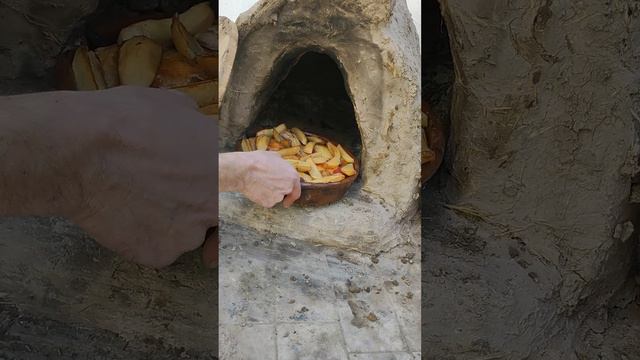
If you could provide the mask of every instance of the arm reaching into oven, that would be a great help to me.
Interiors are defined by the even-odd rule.
[[[157,267],[168,265],[183,253],[201,247],[209,229],[217,227],[218,209],[218,190],[217,125],[209,118],[200,114],[194,101],[184,95],[164,90],[132,87],[120,87],[102,91],[84,92],[56,92],[0,97],[0,216],[49,215],[66,217],[79,225],[100,244],[137,263]],[[218,246],[205,246],[204,261],[212,263]],[[216,238],[210,237],[209,243],[215,244]]]
[[[237,152],[219,154],[219,192],[241,192],[250,200],[262,206],[270,208],[281,202],[286,207],[291,206],[301,195],[300,177],[294,168],[275,152],[259,151]]]

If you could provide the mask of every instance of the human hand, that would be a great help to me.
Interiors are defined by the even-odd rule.
[[[96,140],[88,144],[75,165],[81,169],[80,189],[84,195],[74,208],[69,217],[83,228],[102,245],[130,259],[142,264],[157,267],[169,265],[179,256],[202,245],[208,229],[217,226],[218,213],[217,180],[217,125],[212,119],[200,114],[195,103],[185,95],[164,90],[130,87],[120,87],[102,91],[83,93],[86,102],[77,105],[86,109],[86,123],[94,123]],[[217,254],[217,232],[214,232],[203,256],[206,263],[214,262]]]
[[[293,167],[275,152],[261,151],[239,152],[220,154],[220,191],[234,191],[243,193],[248,199],[264,207],[271,208],[282,201],[284,207],[290,207],[301,195],[300,177]]]

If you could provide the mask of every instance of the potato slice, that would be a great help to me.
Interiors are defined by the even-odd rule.
[[[256,148],[256,138],[254,137],[250,138],[249,139],[250,147],[252,151],[258,150]]]
[[[339,174],[335,174],[327,176],[324,176],[320,178],[315,178],[310,182],[313,183],[332,183],[339,182],[345,179],[345,175],[340,173]]]
[[[281,142],[284,140],[277,130],[274,127],[272,134],[273,138],[278,142],[280,143]]]
[[[106,89],[106,83],[105,81],[101,63],[96,55],[94,51],[88,51],[88,56],[94,79],[98,89],[101,90]]]
[[[336,168],[340,165],[341,161],[341,159],[339,151],[337,151],[336,155],[328,161],[327,161],[325,165],[328,169],[332,169]]]
[[[287,127],[285,123],[279,125],[274,128],[274,131],[278,133],[282,133],[283,131],[287,130]]]
[[[295,147],[286,148],[278,151],[281,156],[296,155],[300,151],[300,147],[299,146],[295,146]]]
[[[271,138],[270,136],[264,135],[259,135],[256,140],[256,146],[257,150],[264,151],[268,149]]]
[[[286,130],[279,133],[281,137],[289,142],[290,146],[300,146],[301,144],[297,137],[293,134],[287,130]]]
[[[306,182],[312,182],[313,180],[313,178],[309,175],[303,172],[298,172],[298,173],[302,179]]]
[[[126,85],[150,86],[153,82],[162,58],[162,48],[152,40],[141,36],[130,39],[123,44],[120,50],[119,57],[119,75],[121,84]],[[206,103],[199,106],[207,105]]]
[[[118,45],[114,45],[110,46],[95,49],[95,53],[101,65],[104,78],[107,88],[115,87],[120,85],[120,81],[118,68],[119,54],[120,49]]]
[[[300,142],[301,144],[306,145],[308,142],[308,140],[306,136],[303,131],[298,128],[295,128],[295,127],[291,129],[291,131],[297,138]]]
[[[308,141],[315,142],[313,143],[320,144],[325,144],[326,142],[326,141],[316,136],[307,136]]]
[[[314,179],[320,179],[323,177],[316,165],[311,161],[307,160],[308,165],[309,163],[310,168],[309,172],[310,176]]]
[[[205,80],[197,83],[189,84],[184,86],[174,87],[172,89],[180,91],[186,94],[192,98],[196,101],[199,107],[201,107],[217,103],[218,82],[213,80]]]
[[[172,19],[171,30],[171,35],[174,46],[178,52],[188,59],[191,60],[195,60],[196,58],[205,54],[204,49],[200,45],[195,38],[184,26],[181,22],[179,17],[176,13]]]
[[[354,163],[354,159],[347,153],[341,145],[338,145],[337,147],[340,152],[342,159],[348,163]]]
[[[296,169],[301,172],[308,172],[311,170],[311,166],[309,162],[307,161],[298,161],[298,162],[296,165]]]
[[[336,146],[332,143],[328,141],[326,145],[329,150],[334,157],[337,154],[335,153],[339,153],[339,151]]]
[[[308,154],[312,154],[314,152],[314,148],[316,143],[314,142],[307,142],[303,149],[304,153]]]
[[[331,158],[332,157],[327,157],[322,154],[318,153],[314,153],[314,154],[312,154],[311,158],[315,165],[316,164],[323,164],[330,160]],[[318,155],[314,156],[312,155],[316,154]]]
[[[280,150],[283,148],[281,144],[274,139],[272,139],[269,141],[268,150]]]
[[[268,136],[270,139],[273,135],[273,129],[265,129],[258,131],[256,135],[258,136],[265,135],[263,136]]]
[[[191,62],[181,54],[174,50],[169,50],[164,52],[154,80],[151,86],[153,87],[166,88],[172,88],[204,81],[210,78],[205,70]]]
[[[286,158],[282,158],[289,163],[295,168],[297,163],[300,161],[295,159],[291,159],[284,157]]]
[[[354,176],[356,173],[355,169],[352,163],[350,163],[340,168],[340,171],[347,176]]]
[[[80,47],[75,52],[72,62],[72,74],[74,86],[76,90],[86,91],[89,90],[97,90],[98,86],[94,76],[88,49],[85,47]]]
[[[242,139],[241,144],[241,148],[243,152],[250,152],[251,150],[249,140],[245,138],[246,139]]]
[[[133,24],[121,30],[118,40],[119,44],[138,36],[144,36],[153,40],[165,47],[171,46],[172,37],[171,30],[172,18],[155,20],[148,20]],[[196,34],[206,31],[211,27],[215,20],[215,14],[208,1],[195,5],[180,15],[179,16],[180,21],[189,33]]]
[[[329,159],[333,158],[334,155],[332,153],[326,146],[322,145],[316,145],[315,150],[323,156],[328,158]]]

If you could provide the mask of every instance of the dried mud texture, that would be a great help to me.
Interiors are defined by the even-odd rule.
[[[2,19],[2,30],[0,34],[0,81],[3,85],[1,94],[23,92],[27,89],[41,91],[50,89],[52,75],[50,69],[54,66],[56,58],[72,33],[81,25],[84,18],[96,10],[99,0],[84,1],[78,0],[0,0],[0,19]]]
[[[474,359],[478,358],[517,359],[597,358],[594,353],[576,351],[577,344],[584,344],[576,330],[584,327],[588,318],[610,304],[612,295],[628,280],[637,244],[637,234],[625,238],[616,226],[638,220],[628,201],[633,179],[638,176],[638,122],[637,109],[640,32],[640,10],[634,2],[618,1],[582,4],[566,1],[491,1],[474,4],[459,0],[442,0],[441,5],[450,36],[456,76],[453,95],[451,135],[448,150],[448,172],[428,185],[423,208],[423,285],[423,353],[433,359]],[[445,187],[442,197],[437,196],[438,184]]]
[[[225,220],[262,230],[283,233],[294,238],[371,252],[382,250],[398,244],[401,240],[397,230],[401,222],[417,210],[420,158],[420,60],[418,37],[405,2],[388,0],[308,1],[263,0],[238,18],[238,47],[234,65],[221,106],[220,135],[221,150],[228,151],[256,119],[262,108],[299,58],[308,51],[322,52],[331,57],[341,70],[347,92],[353,104],[363,144],[362,154],[363,168],[359,185],[342,201],[331,206],[315,209],[259,210],[233,194],[221,194],[222,216]]]
[[[223,97],[224,97],[235,59],[237,49],[238,37],[238,31],[235,22],[225,17],[221,16],[219,19],[219,75],[219,103],[221,103]]]
[[[144,268],[125,261],[100,247],[76,227],[60,219],[52,218],[0,218],[0,351],[0,359],[85,358],[100,359],[171,359],[188,357],[192,359],[214,359],[218,349],[217,306],[217,272],[203,269],[197,252],[183,256],[174,265],[162,270]]]

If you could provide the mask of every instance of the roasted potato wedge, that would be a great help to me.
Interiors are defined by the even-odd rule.
[[[162,58],[162,48],[152,40],[143,36],[139,36],[127,40],[122,46],[119,53],[119,76],[121,84],[126,85],[134,85],[147,87],[151,85],[155,79],[158,68]]]
[[[307,136],[308,141],[314,142],[316,144],[325,144],[325,140],[319,137],[315,136]]]
[[[268,149],[271,138],[270,136],[264,135],[258,135],[256,139],[256,146],[257,150],[265,151]]]
[[[281,156],[295,155],[299,153],[300,149],[300,147],[299,146],[295,146],[293,147],[286,148],[278,151]]]
[[[334,156],[327,146],[321,145],[316,145],[315,148],[316,152],[317,152],[323,155],[322,156],[327,158],[330,159]]]
[[[298,172],[298,173],[302,179],[306,182],[310,182],[309,183],[313,181],[313,178],[309,175],[306,173],[302,172]]]
[[[307,142],[305,146],[304,147],[303,152],[307,154],[311,154],[314,152],[314,148],[316,143],[314,142],[309,142],[311,141]]]
[[[72,62],[72,81],[76,90],[86,91],[89,90],[98,90],[98,85],[93,70],[90,58],[89,51],[86,47],[80,47],[75,52]]]
[[[174,15],[171,26],[171,35],[174,46],[178,52],[188,59],[194,61],[197,57],[205,55],[205,50],[200,45],[195,38],[185,27],[180,20],[179,15]]]
[[[172,18],[155,20],[148,20],[133,24],[121,30],[118,39],[118,43],[122,43],[132,38],[139,36],[143,36],[151,39],[165,47],[171,46],[172,42],[172,35],[171,30]],[[195,5],[180,15],[179,16],[180,21],[189,33],[196,34],[207,31],[215,21],[215,14],[208,1]]]
[[[120,48],[118,45],[106,46],[108,47],[97,48],[95,51],[96,56],[100,62],[105,82],[107,88],[115,87],[120,85],[119,70],[118,71],[119,54]]]
[[[339,182],[345,179],[345,175],[341,173],[337,174],[336,174],[320,177],[322,178],[315,178],[310,181],[310,183],[332,183]]]
[[[306,133],[298,128],[287,128],[286,124],[281,124],[273,128],[260,130],[256,135],[254,148],[278,152],[281,157],[292,165],[303,180],[308,183],[333,183],[341,181],[348,177],[357,175],[353,157],[340,145],[331,142],[310,133]]]
[[[317,167],[315,163],[307,160],[308,165],[309,163],[310,168],[309,172],[310,176],[314,179],[320,179],[323,177],[320,171]]]
[[[273,135],[273,129],[265,129],[258,131],[256,135],[258,136],[265,135],[263,136],[268,136],[270,139]]]
[[[183,86],[204,81],[211,78],[204,69],[189,60],[175,50],[169,50],[164,52],[154,80],[151,86],[162,88],[171,88]]]
[[[335,153],[339,153],[339,151],[336,146],[332,143],[328,141],[326,145],[329,150],[334,157],[337,154]]]
[[[246,138],[241,140],[241,148],[243,152],[248,152],[252,151],[248,139],[247,140]]]
[[[350,163],[340,168],[340,171],[347,176],[354,176],[356,173],[353,164]]]
[[[301,172],[309,172],[311,169],[311,165],[306,161],[298,161],[296,165],[296,169]]]
[[[350,163],[354,163],[354,159],[349,155],[347,151],[345,151],[343,147],[340,145],[337,146],[337,147],[340,152],[342,158],[345,162]]]
[[[88,51],[88,56],[95,82],[99,91],[107,88],[101,63],[96,55],[94,51]]]
[[[306,136],[303,131],[298,128],[292,128],[291,131],[298,139],[302,145],[306,145],[308,142],[308,140]]]
[[[325,165],[328,169],[332,169],[336,168],[340,165],[341,161],[341,157],[339,152],[338,150],[334,157],[327,161]]]

